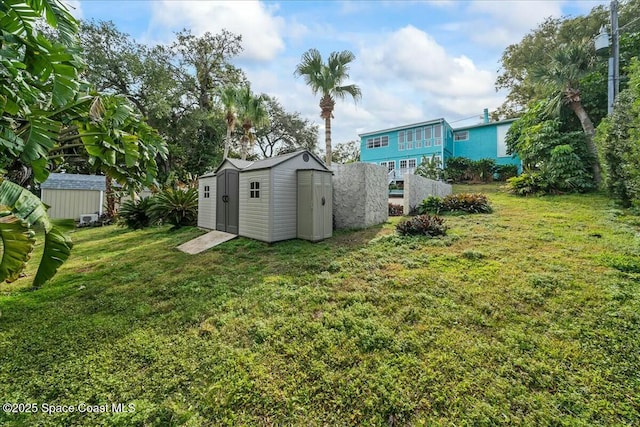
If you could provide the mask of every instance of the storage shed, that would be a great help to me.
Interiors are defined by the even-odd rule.
[[[198,226],[227,232],[267,242],[274,242],[299,237],[314,241],[331,236],[332,227],[324,227],[332,224],[331,193],[331,172],[318,157],[305,150],[253,162],[245,162],[235,159],[226,159],[214,172],[201,176],[199,182],[199,211]],[[322,191],[311,191],[315,184],[307,186],[310,193],[307,198],[299,199],[299,174],[301,170],[319,171],[304,179],[320,180]],[[311,211],[303,209],[299,211],[299,200],[304,203],[319,205]],[[309,220],[306,216],[313,214],[322,225],[308,224]],[[304,221],[303,231],[311,228],[311,233],[304,231],[299,235],[298,221]],[[322,205],[323,196],[325,201]]]
[[[102,215],[105,200],[106,180],[105,176],[76,174],[55,173],[51,173],[46,181],[41,184],[41,200],[46,204],[50,206],[48,213],[50,218],[65,218],[78,219],[83,215],[99,216]]]

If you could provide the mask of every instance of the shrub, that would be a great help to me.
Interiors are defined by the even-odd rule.
[[[448,227],[444,224],[444,220],[439,217],[426,214],[427,215],[418,215],[406,221],[404,221],[396,225],[397,232],[402,235],[422,235],[431,237],[440,236],[440,235],[444,236]]]
[[[518,169],[517,165],[510,164],[508,165],[499,165],[495,166],[495,180],[503,182],[510,178],[517,176]]]
[[[153,223],[148,211],[152,203],[152,198],[147,197],[137,200],[126,200],[121,206],[118,212],[118,224],[131,229],[141,229],[147,227]]]
[[[425,214],[429,213],[434,214],[439,214],[443,208],[443,202],[441,198],[436,196],[430,196],[422,201],[418,206],[417,209],[418,214]]]
[[[389,203],[388,206],[388,212],[389,216],[402,216],[403,214],[403,206],[401,205]]]
[[[445,197],[442,201],[442,211],[452,211],[472,213],[488,213],[492,212],[492,208],[488,200],[486,195],[479,193],[460,193],[458,194],[452,194]]]
[[[483,158],[475,161],[471,161],[470,169],[473,175],[474,180],[477,181],[488,182],[492,180],[495,167],[495,160],[488,158]]]
[[[156,196],[153,202],[149,208],[149,213],[153,221],[167,223],[173,225],[172,230],[183,226],[196,225],[198,208],[198,192],[196,188],[182,189],[174,189],[170,188],[164,190]]]
[[[527,196],[546,193],[549,191],[550,187],[546,180],[540,173],[532,172],[528,172],[520,175],[520,176],[509,178],[507,181],[507,190],[512,194],[520,196]]]
[[[471,179],[471,170],[472,161],[465,157],[452,157],[447,160],[446,165],[445,171],[446,177],[454,182],[460,182]]]

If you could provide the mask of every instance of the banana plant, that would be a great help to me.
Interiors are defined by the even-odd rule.
[[[9,181],[0,178],[0,237],[2,248],[0,263],[0,282],[6,281],[10,282],[18,278],[25,268],[32,254],[35,244],[35,232],[39,227],[45,233],[43,255],[33,282],[33,287],[38,287],[54,276],[59,266],[67,260],[71,252],[73,244],[65,233],[67,227],[73,226],[73,221],[65,223],[54,224],[49,218],[46,212],[46,207],[39,198],[20,186]]]

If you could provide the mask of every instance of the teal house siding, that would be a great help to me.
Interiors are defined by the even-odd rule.
[[[424,157],[431,159],[433,155],[440,161],[442,166],[446,167],[447,159],[460,156],[476,160],[484,158],[494,159],[497,164],[515,164],[520,166],[520,159],[507,154],[504,140],[507,131],[513,120],[489,123],[487,114],[485,111],[485,123],[458,128],[454,128],[443,118],[361,134],[361,161],[386,166],[395,179],[402,180],[404,173],[413,173]]]
[[[361,161],[386,166],[388,170],[397,172],[395,177],[401,179],[404,172],[412,172],[422,160],[423,156],[430,158],[434,156],[442,162],[447,157],[451,157],[453,150],[453,129],[443,118],[389,129],[361,134]]]
[[[507,131],[513,120],[506,120],[501,122],[485,123],[477,125],[458,128],[454,131],[455,139],[454,144],[454,156],[459,157],[465,157],[474,160],[478,160],[484,158],[494,159],[498,165],[513,164],[520,166],[520,159],[516,156],[512,156],[506,153],[506,146],[504,142]]]

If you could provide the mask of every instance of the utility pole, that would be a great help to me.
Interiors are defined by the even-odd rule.
[[[612,99],[610,99],[610,113],[613,109],[613,105],[619,93],[620,70],[619,69],[619,36],[618,13],[618,0],[612,0],[610,7],[611,22],[612,42],[611,50],[612,64],[612,82],[609,84],[613,84],[611,92]]]

